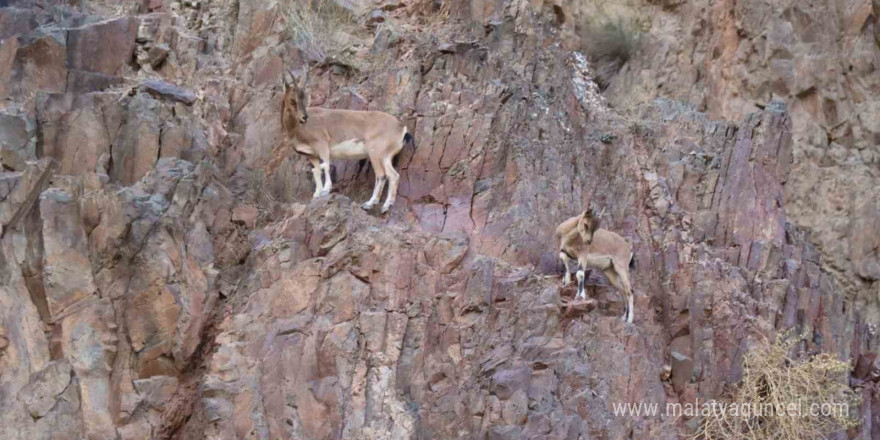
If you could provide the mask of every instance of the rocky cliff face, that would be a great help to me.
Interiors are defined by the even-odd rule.
[[[828,2],[774,1],[663,1],[559,2],[572,17],[564,29],[571,41],[577,25],[602,10],[606,16],[635,17],[645,30],[641,49],[613,81],[607,94],[619,108],[661,95],[693,103],[714,118],[737,120],[776,99],[788,101],[792,120],[794,167],[785,189],[786,207],[793,222],[808,229],[825,257],[823,265],[874,323],[880,316],[880,255],[877,251],[880,228],[876,193],[880,152],[880,111],[876,97],[880,89],[880,3],[863,0]]]
[[[812,336],[803,351],[829,351],[870,366],[878,336],[857,311],[804,231],[788,222],[786,192],[798,163],[790,108],[778,101],[733,123],[714,121],[685,104],[656,100],[635,120],[619,118],[605,105],[583,56],[563,49],[554,9],[513,0],[455,2],[436,11],[420,3],[386,6],[377,14],[399,23],[393,45],[378,37],[373,48],[387,63],[363,75],[332,64],[313,68],[313,103],[337,108],[382,109],[406,120],[417,141],[397,158],[402,180],[398,202],[388,217],[363,212],[358,206],[373,188],[370,168],[354,162],[334,164],[336,195],[314,201],[306,164],[294,154],[273,174],[265,171],[280,142],[281,71],[304,61],[288,43],[275,1],[207,2],[144,2],[126,10],[67,10],[53,16],[25,0],[0,8],[1,29],[0,74],[7,78],[0,125],[4,173],[0,174],[0,438],[177,439],[677,438],[687,432],[687,421],[661,416],[615,417],[612,404],[682,402],[715,397],[741,376],[741,357],[755,338],[789,328]],[[607,209],[603,224],[627,237],[635,249],[636,324],[627,327],[619,319],[623,303],[601,274],[588,279],[596,305],[564,306],[574,291],[561,286],[552,233],[557,224],[590,204]],[[873,429],[874,383],[868,367],[852,378],[863,388],[862,428],[850,436],[868,439]]]

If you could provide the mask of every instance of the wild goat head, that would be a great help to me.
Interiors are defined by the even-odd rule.
[[[309,75],[309,69],[305,66],[304,74],[300,75],[298,81],[295,80],[296,76],[290,71],[283,74],[284,88],[284,93],[282,105],[287,107],[298,123],[305,124],[308,119],[308,114],[307,109],[310,103],[310,97],[307,91],[307,87]]]
[[[592,237],[596,230],[598,230],[601,223],[599,217],[604,214],[604,210],[597,216],[593,208],[583,211],[577,224],[577,229],[581,237],[585,244],[589,244],[592,243]]]

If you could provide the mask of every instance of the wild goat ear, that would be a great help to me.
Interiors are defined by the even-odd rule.
[[[589,231],[591,236],[599,229],[600,223],[600,219],[598,218],[592,217],[590,223],[590,231]]]
[[[597,215],[594,208],[590,208],[588,216],[590,223],[590,234],[594,233],[599,228],[600,222],[600,218],[601,214]]]
[[[581,238],[585,244],[590,244],[592,241],[592,237],[588,231],[586,224],[589,221],[583,218],[576,224],[576,229]]]

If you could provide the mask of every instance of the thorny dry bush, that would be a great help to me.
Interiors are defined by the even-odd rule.
[[[282,6],[293,44],[312,60],[320,62],[324,62],[330,59],[343,61],[349,58],[350,36],[355,33],[357,25],[357,17],[355,12],[334,0],[284,0]]]
[[[761,440],[770,439],[793,440],[821,439],[838,430],[858,427],[857,413],[861,398],[847,384],[846,373],[850,371],[849,363],[841,361],[831,354],[823,353],[808,357],[792,356],[792,349],[805,338],[780,335],[775,342],[762,341],[745,355],[743,381],[731,394],[726,410],[704,413],[698,431],[691,438],[709,440]],[[734,412],[730,408],[735,404],[739,410]]]

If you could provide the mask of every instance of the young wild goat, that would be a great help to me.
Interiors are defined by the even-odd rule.
[[[599,228],[600,222],[591,209],[577,216],[570,218],[558,226],[556,232],[556,240],[560,250],[559,256],[565,266],[563,285],[571,284],[570,262],[575,259],[578,264],[577,278],[578,286],[577,299],[586,297],[584,282],[584,269],[589,267],[602,270],[612,285],[621,291],[626,301],[624,318],[628,324],[633,322],[633,295],[629,269],[633,267],[634,260],[631,245],[621,236],[613,232]]]
[[[398,188],[399,176],[392,164],[393,159],[402,149],[405,143],[413,139],[404,124],[394,117],[384,112],[339,110],[309,107],[310,96],[307,92],[308,72],[307,68],[298,85],[294,81],[293,75],[284,77],[284,91],[281,113],[282,130],[285,140],[291,142],[294,150],[309,157],[312,167],[312,172],[316,187],[313,197],[317,198],[329,194],[331,190],[330,161],[340,159],[356,160],[369,159],[375,175],[375,184],[372,196],[361,208],[370,210],[380,199],[387,179],[389,186],[388,195],[381,209],[382,214],[387,212],[395,201]],[[322,184],[322,170],[324,179]]]

